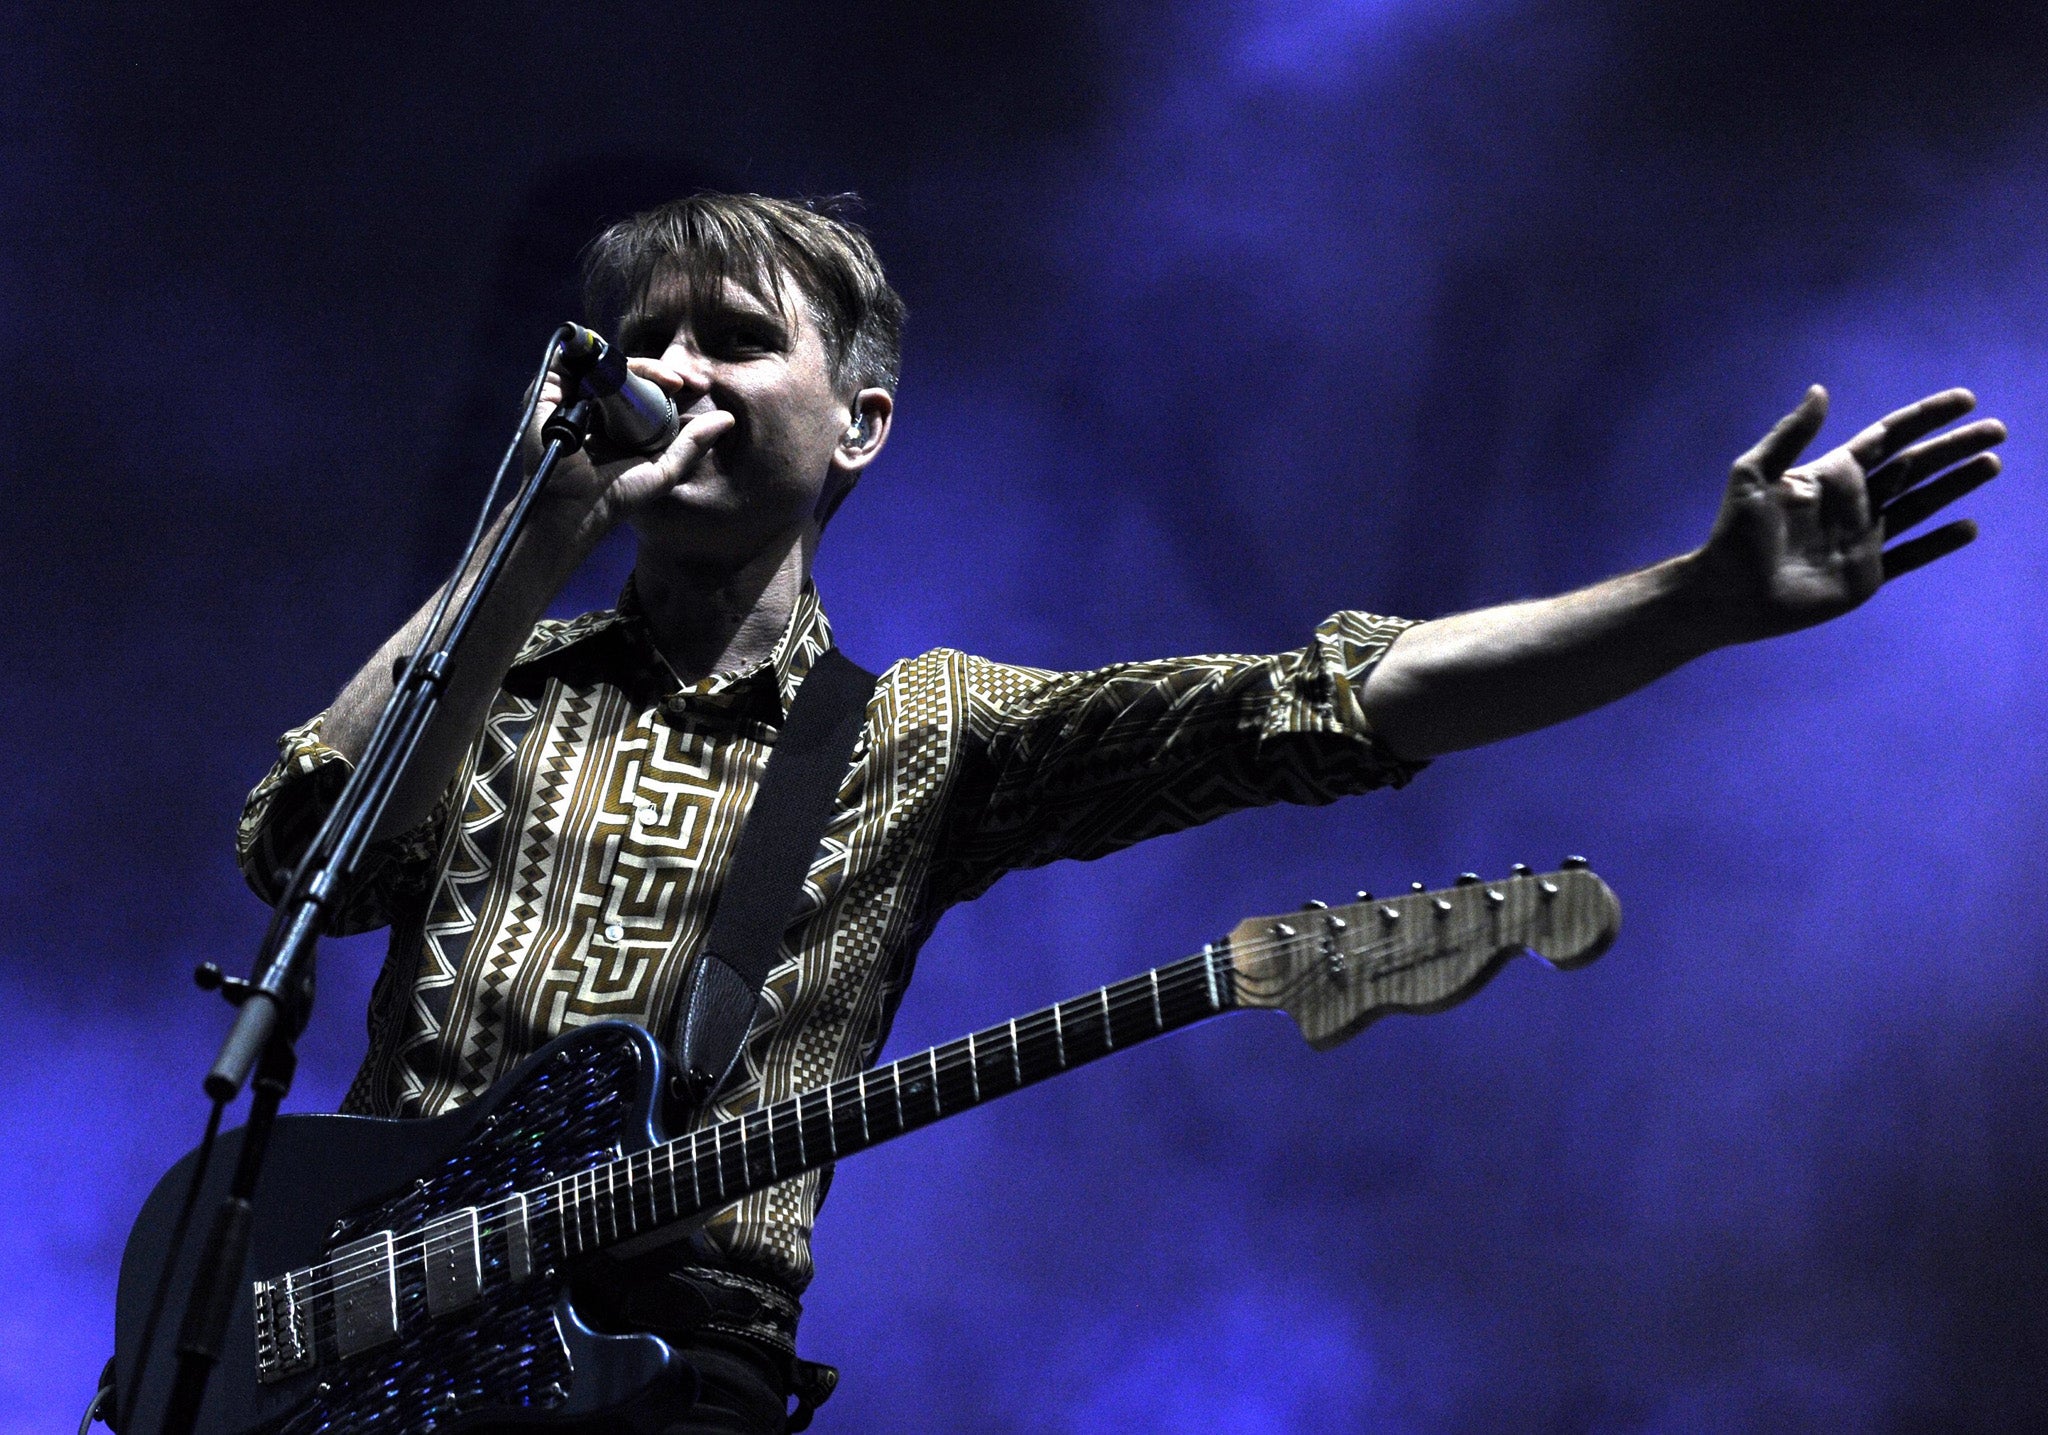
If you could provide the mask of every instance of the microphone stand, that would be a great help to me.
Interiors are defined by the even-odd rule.
[[[524,484],[453,620],[436,641],[439,612],[401,672],[359,760],[280,900],[247,982],[202,967],[200,985],[219,989],[239,1012],[203,1087],[218,1108],[233,1100],[254,1072],[254,1094],[230,1188],[215,1217],[195,1271],[176,1346],[178,1364],[160,1435],[192,1435],[242,1279],[253,1223],[254,1199],[275,1114],[295,1072],[294,1042],[310,1014],[316,939],[347,887],[381,817],[442,699],[456,652],[522,532],[535,500],[561,456],[583,447],[594,415],[593,399],[583,393],[557,410],[543,427],[544,454]],[[559,330],[550,347],[550,362],[561,352],[565,384],[582,366]]]

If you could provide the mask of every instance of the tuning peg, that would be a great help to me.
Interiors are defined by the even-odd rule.
[[[1590,864],[1587,858],[1577,855],[1568,855],[1562,860],[1560,867],[1566,870],[1580,870],[1588,868]]]
[[[1329,903],[1316,899],[1310,899],[1303,904],[1302,910],[1306,911],[1327,910]]]
[[[1512,874],[1516,877],[1524,877],[1532,875],[1533,869],[1527,864],[1518,862],[1512,865]]]
[[[1422,893],[1427,890],[1426,885],[1420,881],[1413,881],[1410,885],[1412,893]]]
[[[1291,938],[1297,935],[1296,929],[1288,923],[1280,922],[1275,924],[1273,930],[1276,935],[1283,938]]]
[[[1360,889],[1356,892],[1354,900],[1358,903],[1370,903],[1373,899],[1373,894],[1368,890]]]
[[[1455,886],[1467,886],[1479,884],[1483,879],[1476,873],[1468,871],[1459,874],[1455,880]]]

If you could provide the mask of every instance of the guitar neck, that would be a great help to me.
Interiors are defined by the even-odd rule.
[[[746,1195],[1148,1039],[1237,1006],[1229,945],[1219,943],[1183,960],[632,1154],[524,1193],[531,1222],[569,1258],[607,1247],[724,1207]]]

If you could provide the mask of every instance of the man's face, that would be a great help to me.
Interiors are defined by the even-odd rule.
[[[785,281],[783,308],[729,280],[713,301],[691,309],[685,297],[626,316],[619,338],[629,354],[642,358],[634,367],[669,391],[686,419],[715,408],[731,414],[735,422],[681,483],[633,516],[642,541],[681,558],[720,559],[747,557],[810,523],[826,490],[852,480],[841,443],[852,417],[852,403],[833,386],[822,336],[793,282]]]

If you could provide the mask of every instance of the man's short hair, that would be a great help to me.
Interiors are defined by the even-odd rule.
[[[679,299],[693,309],[701,308],[729,279],[781,308],[785,278],[795,283],[821,333],[833,382],[846,393],[872,386],[895,392],[899,375],[904,303],[890,286],[865,232],[842,216],[857,202],[853,196],[798,202],[750,194],[701,193],[660,206],[613,225],[592,243],[583,260],[586,319],[602,331],[614,335],[623,316]],[[681,294],[660,292],[677,285]]]

